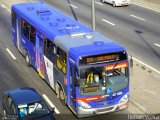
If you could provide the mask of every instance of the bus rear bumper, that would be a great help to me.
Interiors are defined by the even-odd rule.
[[[128,102],[121,104],[119,104],[115,105],[101,108],[97,108],[85,109],[81,107],[78,107],[78,112],[77,117],[79,118],[93,116],[97,115],[104,114],[112,112],[120,111],[121,110],[129,108],[128,107]]]

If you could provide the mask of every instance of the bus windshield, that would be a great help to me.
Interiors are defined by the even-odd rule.
[[[128,66],[121,65],[121,67],[116,67],[120,64],[114,64],[114,66],[112,65],[112,70],[110,66],[111,66],[111,65],[96,67],[81,68],[80,71],[80,82],[79,90],[80,94],[85,95],[104,95],[120,91],[121,90],[122,90],[128,86]],[[110,68],[106,68],[109,67],[110,67]]]

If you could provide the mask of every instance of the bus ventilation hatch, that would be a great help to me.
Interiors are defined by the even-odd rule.
[[[53,27],[54,27],[58,26],[58,22],[50,22],[49,25]]]
[[[32,11],[34,10],[34,7],[27,7],[27,10]]]
[[[52,12],[48,10],[42,9],[36,11],[38,15],[45,16],[53,15],[52,14]]]

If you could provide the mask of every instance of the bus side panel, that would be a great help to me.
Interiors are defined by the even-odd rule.
[[[17,46],[16,42],[17,44],[17,35],[16,37],[17,33],[17,31],[16,27],[17,29],[16,24],[17,18],[17,14],[12,8],[11,13],[11,17],[12,31],[12,40],[16,48]]]
[[[44,66],[44,72],[45,80],[53,89],[54,91],[56,87],[55,84],[56,86],[56,82],[58,82],[58,83],[62,88],[64,91],[65,95],[67,95],[67,88],[65,84],[66,78],[66,76],[58,69],[56,65],[54,65],[45,55],[43,56],[44,60],[44,64],[43,62]]]
[[[65,84],[66,79],[66,75],[64,75],[55,65],[53,69],[55,74],[54,75],[54,80],[56,80],[61,86],[66,96],[67,94],[66,95],[67,88]]]
[[[54,90],[55,88],[55,84],[54,74],[53,70],[54,72],[53,67],[53,63],[45,56],[43,56],[44,60],[44,72],[45,80]]]
[[[14,12],[14,15],[17,17],[11,19],[15,19],[13,20],[12,21],[12,40],[16,48],[24,55],[26,54],[26,51],[23,46],[24,46],[25,42],[26,41],[23,41],[22,37],[21,33],[22,34],[21,28],[22,26],[22,19],[18,14]],[[16,23],[13,23],[14,22]]]
[[[39,32],[37,30],[36,37],[36,46],[35,44],[36,48],[36,51],[35,58],[36,56],[35,61],[35,66],[40,76],[44,79],[45,78],[44,75],[44,56],[43,58],[44,52],[44,40],[43,35]]]
[[[12,40],[16,48],[17,48],[17,31],[16,26],[13,26],[12,24]]]
[[[44,80],[50,85],[48,72],[47,70],[48,68],[47,67],[47,63],[45,59],[46,56],[43,56],[44,62],[43,60],[44,72]]]
[[[75,70],[74,72],[75,68],[75,62],[74,64],[72,60],[71,62],[71,58],[69,56],[69,61],[67,69],[68,70],[67,74],[68,72],[68,76],[67,79],[68,77],[67,81],[68,79],[68,84],[67,88],[68,88],[66,91],[68,90],[68,95],[67,93],[68,99],[67,103],[69,107],[72,111],[72,113],[73,111],[75,115],[76,113],[76,100],[75,102],[76,96],[76,88],[75,90],[76,87],[74,83],[75,80],[74,79],[75,77],[74,76]]]
[[[35,60],[36,56],[36,52],[35,45],[32,44],[34,43],[31,43],[22,33],[22,39],[23,43],[22,41],[23,44],[22,45],[26,51],[29,56],[30,60],[31,63],[34,68],[36,68],[36,61]]]
[[[12,11],[13,12],[12,15],[12,39],[14,44],[17,49],[21,52],[22,45],[20,44],[22,44],[21,35],[21,17],[19,15]]]

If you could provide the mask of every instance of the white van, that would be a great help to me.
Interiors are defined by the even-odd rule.
[[[106,2],[113,5],[114,7],[119,6],[125,6],[130,4],[130,0],[102,0],[100,1],[104,3],[105,2]]]

